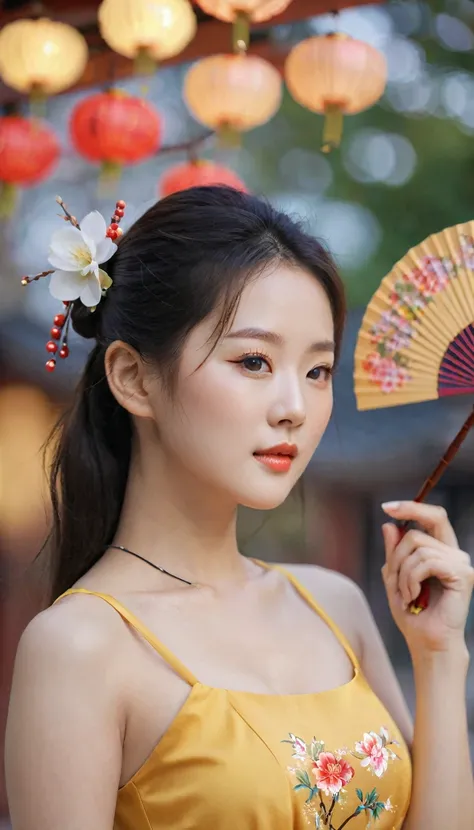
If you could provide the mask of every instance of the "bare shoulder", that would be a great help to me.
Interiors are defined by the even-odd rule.
[[[53,655],[57,658],[63,656],[75,661],[79,658],[92,660],[103,655],[104,651],[113,647],[123,630],[123,624],[119,615],[103,601],[95,597],[84,598],[78,595],[73,595],[62,599],[33,618],[24,631],[20,641],[19,651],[40,655],[45,658]]]
[[[111,827],[121,769],[125,714],[122,698],[124,661],[113,658],[120,642],[120,617],[98,599],[71,596],[37,615],[26,628],[21,638],[15,662],[5,741],[7,789],[13,825],[27,829],[48,830],[67,826],[73,830],[82,827]],[[51,781],[61,782],[52,788]]]
[[[21,636],[15,662],[14,680],[20,676],[37,683],[44,674],[53,684],[53,677],[65,692],[69,685],[79,683],[83,689],[87,685],[94,687],[94,693],[100,688],[103,695],[122,688],[119,675],[123,660],[115,659],[115,655],[119,656],[124,645],[124,625],[119,615],[98,598],[90,597],[71,596],[48,608],[32,619]],[[103,672],[106,664],[107,672]]]
[[[338,572],[317,565],[299,564],[284,564],[286,570],[293,574],[304,587],[308,590],[315,600],[337,625],[348,639],[357,656],[361,661],[363,652],[363,645],[361,625],[361,616],[371,612],[363,591],[352,579]]]
[[[345,575],[333,570],[316,565],[310,564],[296,564],[292,563],[283,565],[283,567],[297,577],[308,590],[315,591],[323,595],[326,591],[330,592],[331,596],[356,597],[360,597],[363,593],[358,585],[351,579]]]

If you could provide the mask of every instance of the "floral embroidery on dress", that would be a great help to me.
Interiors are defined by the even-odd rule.
[[[416,334],[416,329],[413,324],[419,319],[425,309],[439,292],[443,290],[462,268],[474,268],[474,238],[463,233],[460,237],[460,248],[453,258],[448,257],[424,256],[413,269],[404,273],[392,287],[390,298],[393,305],[391,309],[384,311],[370,329],[371,344],[374,348],[363,360],[362,367],[373,383],[380,387],[381,391],[388,393],[401,389],[411,378],[409,371],[409,359],[400,352],[408,348]]]
[[[365,733],[360,741],[356,741],[353,750],[346,747],[332,751],[327,750],[323,741],[314,738],[309,744],[292,733],[282,742],[291,744],[293,751],[292,758],[296,761],[296,765],[288,768],[296,780],[294,790],[303,792],[306,796],[303,806],[304,811],[308,819],[318,829],[341,830],[363,812],[367,816],[367,828],[372,820],[377,821],[384,812],[390,812],[394,810],[390,797],[382,801],[375,786],[370,792],[364,792],[360,787],[354,789],[359,803],[352,813],[341,821],[338,817],[340,810],[347,802],[347,787],[357,776],[357,771],[349,761],[354,758],[360,762],[360,766],[367,769],[380,779],[386,771],[389,763],[400,758],[392,747],[398,746],[398,742],[390,737],[386,728],[382,727],[378,733],[372,732]]]

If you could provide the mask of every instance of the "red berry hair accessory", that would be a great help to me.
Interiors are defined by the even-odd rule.
[[[112,280],[104,269],[98,267],[113,256],[117,248],[117,243],[124,231],[119,226],[126,206],[123,200],[118,200],[109,226],[100,212],[94,211],[86,215],[80,224],[74,216],[69,213],[62,199],[58,196],[56,200],[64,212],[63,218],[72,226],[55,232],[50,243],[48,260],[53,268],[31,277],[25,276],[21,279],[22,286],[50,275],[50,294],[63,302],[65,312],[56,315],[50,333],[51,338],[45,346],[50,358],[46,363],[46,369],[51,372],[55,370],[57,353],[63,359],[68,357],[69,349],[67,341],[73,302],[79,299],[93,313],[112,284]]]

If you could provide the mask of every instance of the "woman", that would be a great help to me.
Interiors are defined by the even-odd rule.
[[[331,378],[340,347],[344,310],[343,289],[332,260],[322,247],[289,219],[256,198],[223,188],[194,188],[154,205],[125,235],[107,270],[114,283],[93,315],[77,301],[72,312],[75,330],[97,341],[87,363],[71,415],[63,427],[53,473],[53,503],[56,507],[53,599],[71,591],[31,622],[18,649],[7,733],[7,781],[14,830],[137,830],[212,829],[299,830],[307,827],[364,828],[371,819],[380,830],[456,830],[474,826],[474,803],[465,706],[465,683],[468,660],[464,631],[473,582],[473,571],[442,508],[406,502],[384,506],[389,518],[416,520],[423,530],[412,530],[402,539],[394,523],[383,525],[387,558],[383,575],[392,614],[407,641],[413,660],[418,700],[414,733],[402,694],[363,595],[350,580],[319,567],[288,565],[284,570],[242,557],[234,534],[237,505],[270,510],[284,500],[308,464],[326,428],[332,407]],[[439,578],[430,608],[417,617],[406,610],[426,577]]]

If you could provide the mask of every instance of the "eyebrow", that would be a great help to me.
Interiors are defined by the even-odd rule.
[[[253,339],[271,343],[278,346],[283,345],[284,340],[282,336],[273,332],[257,328],[246,328],[228,334],[225,339]],[[315,342],[308,348],[308,352],[335,352],[335,344],[333,340],[327,339]]]

